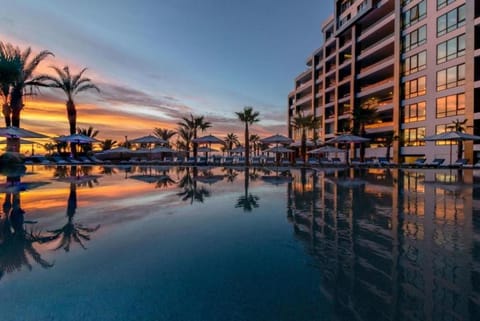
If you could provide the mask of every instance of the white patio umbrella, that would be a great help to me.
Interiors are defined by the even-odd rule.
[[[450,164],[452,164],[452,142],[455,141],[459,141],[480,140],[480,136],[474,135],[469,134],[457,131],[450,131],[448,132],[444,132],[444,133],[427,136],[423,139],[426,141],[442,141],[446,140],[450,141]]]
[[[309,151],[306,153],[312,154],[331,153],[347,152],[345,150],[330,146],[326,145],[328,146],[323,146],[319,148]]]
[[[199,144],[225,144],[225,142],[221,139],[213,135],[208,135],[206,136],[200,137],[192,140],[192,142]]]
[[[167,141],[158,137],[151,135],[147,135],[129,140],[127,141],[134,144],[163,144],[167,143]]]
[[[21,128],[10,126],[11,127],[6,127],[0,128],[0,136],[10,138],[49,138],[48,136],[28,130]]]
[[[123,158],[123,156],[130,156],[134,154],[134,151],[124,147],[119,147],[115,148],[103,151],[100,153],[97,154],[103,155],[107,155],[111,157],[115,156],[113,155],[117,155],[120,157],[118,158]]]
[[[264,152],[281,153],[287,153],[294,152],[294,150],[284,147],[280,146],[276,146],[276,147],[269,148],[265,150],[264,151]]]
[[[350,134],[342,134],[340,135],[335,137],[327,141],[326,140],[326,144],[343,143],[360,143],[370,141],[370,139],[354,135]]]
[[[326,140],[326,144],[343,143],[354,144],[366,142],[370,141],[370,139],[346,133],[347,134],[342,134],[331,139],[327,141]],[[349,161],[349,153],[347,148],[346,153],[346,158],[347,164]]]
[[[234,153],[243,153],[245,152],[245,148],[243,146],[239,146],[234,148],[230,150],[229,151],[229,152]]]
[[[297,140],[299,141],[294,141],[293,143],[288,146],[292,147],[301,147],[301,140]],[[312,140],[308,140],[307,138],[306,142],[306,146],[308,147],[312,147],[316,145],[315,144]]]
[[[55,141],[69,143],[83,144],[87,144],[96,142],[100,142],[100,141],[92,137],[87,136],[82,134],[71,134],[73,135],[61,136],[54,138]]]
[[[293,142],[293,141],[291,138],[278,134],[271,136],[261,139],[259,141],[265,144],[289,144]]]

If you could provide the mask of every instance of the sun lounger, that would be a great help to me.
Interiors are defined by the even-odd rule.
[[[255,156],[256,157],[252,157],[251,164],[251,165],[256,166],[261,166],[261,157]]]
[[[451,167],[460,168],[464,167],[468,162],[468,159],[463,158],[461,159],[457,159],[451,166]]]
[[[290,166],[292,165],[290,160],[288,159],[284,159],[286,158],[282,159],[280,163],[282,167],[283,166]]]
[[[317,166],[321,163],[317,160],[319,159],[313,158],[309,158],[307,162],[309,164],[307,165],[313,166]]]
[[[301,158],[296,158],[295,161],[295,165],[300,166],[304,166],[305,164],[304,160]]]
[[[265,163],[266,166],[270,166],[275,165],[275,158],[273,157],[267,157]]]
[[[436,168],[443,164],[445,161],[445,159],[441,158],[436,158],[430,162],[424,163],[422,167],[432,168]]]
[[[233,157],[229,156],[228,156],[226,157],[225,157],[223,161],[223,165],[233,165]]]
[[[465,168],[480,168],[480,160],[479,160],[474,164],[466,164],[461,167]]]

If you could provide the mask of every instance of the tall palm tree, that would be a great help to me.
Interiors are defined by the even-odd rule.
[[[201,116],[195,117],[191,114],[190,113],[190,118],[186,117],[182,117],[182,121],[177,124],[180,125],[180,126],[191,131],[193,139],[196,139],[198,130],[204,131],[212,126],[210,122],[204,120],[204,116]],[[193,142],[193,156],[196,161],[197,157],[197,144]]]
[[[458,119],[455,120],[451,122],[453,123],[449,126],[448,127],[453,129],[454,131],[461,132],[466,132],[466,129],[465,124],[467,123],[467,119],[465,119],[462,121],[461,121]],[[463,155],[463,142],[462,140],[458,140],[457,157],[457,159],[462,159]]]
[[[236,112],[236,114],[238,118],[241,122],[245,123],[245,137],[244,135],[245,143],[245,151],[246,163],[245,161],[246,166],[248,166],[250,162],[250,156],[249,158],[250,153],[249,132],[249,125],[254,125],[252,124],[260,121],[259,115],[261,114],[259,112],[253,111],[253,107],[247,106],[245,106],[242,112]]]
[[[193,132],[187,128],[181,127],[177,130],[178,138],[176,144],[177,150],[182,150],[187,152],[188,157],[190,153],[190,149],[191,141],[193,138]]]
[[[2,104],[2,111],[4,116],[5,122],[5,126],[11,126],[11,108],[9,100],[10,98],[11,89],[17,78],[19,77],[21,68],[21,61],[19,56],[15,54],[15,48],[11,44],[7,44],[0,42],[0,95],[3,101]]]
[[[167,141],[166,147],[171,147],[169,140],[175,135],[177,134],[177,131],[168,129],[159,128],[155,128],[153,134],[158,137],[166,141]]]
[[[41,84],[40,81],[40,76],[34,76],[35,70],[42,61],[49,56],[53,56],[52,52],[45,50],[41,51],[30,59],[32,52],[30,47],[27,48],[22,52],[19,47],[15,47],[14,51],[15,59],[18,60],[20,69],[11,89],[10,96],[11,120],[11,126],[20,127],[20,114],[24,107],[23,98],[26,93],[26,89],[29,88],[32,90]]]
[[[292,122],[292,126],[296,129],[301,131],[301,151],[300,149],[301,156],[304,162],[306,162],[306,148],[307,130],[314,130],[318,128],[320,123],[318,119],[315,118],[314,115],[309,115],[305,116],[299,112],[294,118]]]
[[[57,74],[57,78],[49,75],[43,75],[38,77],[38,82],[44,86],[62,89],[67,98],[66,107],[70,130],[70,134],[75,134],[76,130],[77,112],[74,100],[74,96],[82,92],[93,89],[100,93],[100,89],[96,85],[92,83],[91,79],[82,76],[86,72],[87,68],[82,69],[76,76],[71,74],[68,66],[65,66],[63,69],[53,66],[51,67]],[[71,145],[72,153],[75,149],[75,145],[73,142]]]
[[[230,151],[232,150],[234,145],[236,146],[240,144],[239,140],[237,135],[233,133],[228,133],[224,140],[227,150]],[[230,154],[231,156],[231,151]]]

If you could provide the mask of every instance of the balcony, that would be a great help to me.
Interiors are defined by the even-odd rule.
[[[375,23],[363,30],[362,34],[359,36],[358,40],[361,41],[365,40],[368,37],[372,35],[378,31],[380,29],[384,29],[387,24],[394,22],[395,16],[394,12],[393,14],[388,15],[381,19],[375,22]]]
[[[361,77],[365,76],[369,74],[368,72],[370,71],[370,73],[374,71],[376,69],[381,69],[386,67],[384,66],[389,66],[394,64],[393,57],[390,56],[390,57],[385,58],[373,64],[367,66],[360,69],[359,73],[359,77],[361,74]]]
[[[305,90],[306,89],[311,89],[311,87],[313,83],[313,82],[314,81],[310,80],[308,81],[304,83],[303,83],[296,88],[297,93],[299,93]]]
[[[390,34],[376,42],[369,46],[363,49],[358,57],[358,61],[359,60],[365,59],[364,58],[372,55],[384,48],[386,46],[395,44],[394,43],[394,34]]]
[[[388,78],[370,85],[361,87],[359,93],[356,94],[357,98],[365,97],[366,96],[383,90],[388,89],[393,86],[394,83],[393,78]]]
[[[301,106],[305,104],[306,103],[310,102],[311,105],[312,97],[311,95],[308,95],[299,99],[297,99],[296,105],[299,106]]]
[[[393,130],[393,121],[389,121],[391,122],[385,122],[370,124],[366,125],[365,127],[367,134],[372,134],[384,132]]]

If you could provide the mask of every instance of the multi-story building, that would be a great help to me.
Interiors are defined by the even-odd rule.
[[[335,13],[322,24],[323,44],[307,60],[307,69],[295,79],[295,87],[288,97],[288,117],[289,135],[298,140],[300,132],[294,129],[290,123],[297,114],[307,115],[311,114],[318,118],[321,124],[316,133],[322,140],[327,140],[336,134],[359,127],[358,120],[363,108],[374,108],[377,115],[365,124],[365,135],[371,139],[365,156],[385,156],[387,146],[392,145],[394,161],[401,162],[422,156],[428,159],[443,158],[449,163],[453,145],[453,155],[457,155],[455,142],[424,142],[423,137],[450,130],[458,121],[467,133],[480,135],[480,0],[335,0]],[[466,141],[464,145],[464,157],[473,162],[480,158],[480,142]],[[457,156],[452,156],[453,163]]]

